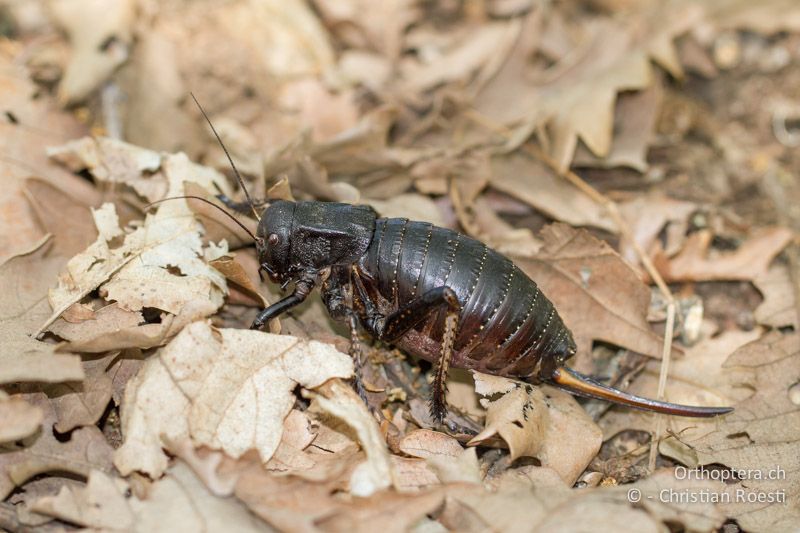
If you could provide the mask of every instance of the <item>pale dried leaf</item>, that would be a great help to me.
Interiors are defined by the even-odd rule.
[[[41,497],[32,504],[32,509],[37,512],[42,513],[85,527],[101,528],[111,530],[124,529],[133,529],[134,523],[134,516],[123,494],[128,486],[121,480],[115,480],[97,469],[89,472],[87,486],[79,488],[70,486],[64,486],[57,495]]]
[[[443,433],[425,429],[420,429],[411,432],[403,437],[400,441],[399,445],[399,449],[412,457],[427,458],[435,456],[459,457],[463,449],[456,439]]]
[[[327,89],[322,82],[312,78],[307,78],[285,83],[277,97],[279,104],[288,111],[293,113],[300,124],[310,129],[312,142],[324,142],[334,137],[338,134],[353,127],[358,121],[358,114],[355,101],[355,94],[351,91],[346,91],[335,93]]]
[[[37,341],[29,335],[50,314],[46,298],[48,285],[54,282],[64,260],[51,255],[52,243],[46,238],[34,244],[31,250],[9,258],[0,267],[0,292],[6,296],[0,300],[0,337],[3,347],[0,357],[0,383],[28,381],[58,382],[84,379],[84,375],[79,356],[55,353],[55,345]]]
[[[171,152],[184,151],[192,155],[197,153],[202,137],[194,119],[185,107],[186,96],[193,87],[185,80],[181,68],[181,46],[174,38],[174,26],[163,16],[157,19],[144,31],[137,32],[137,42],[131,53],[131,58],[114,79],[124,97],[113,103],[119,108],[119,131],[115,132],[110,128],[108,135],[114,138],[115,134],[133,144],[147,148]]]
[[[618,229],[603,207],[587,195],[559,176],[555,175],[547,166],[525,154],[515,152],[504,155],[496,155],[491,160],[492,177],[491,186],[530,205],[553,219],[577,226],[594,226],[614,233]]]
[[[567,485],[572,486],[597,453],[602,443],[602,432],[570,394],[552,387],[536,387],[504,378],[474,372],[477,393],[486,396],[502,394],[497,400],[485,399],[481,401],[487,410],[485,429],[467,444],[475,446],[498,433],[509,446],[512,460],[522,456],[537,457],[543,466],[549,467],[558,473]]]
[[[199,531],[222,531],[227,530],[249,532],[272,530],[259,521],[239,502],[232,498],[219,498],[212,495],[184,464],[179,463],[170,469],[167,476],[153,484],[146,500],[134,499],[130,501],[130,506],[135,516],[137,531],[169,532],[178,530]]]
[[[412,193],[408,193],[395,196],[387,200],[365,200],[365,202],[374,208],[380,216],[389,218],[394,217],[399,217],[408,218],[411,220],[424,221],[439,226],[445,226],[443,218],[437,206],[428,196]]]
[[[569,54],[548,73],[547,81],[537,86],[518,73],[527,69],[530,42],[522,38],[502,69],[480,94],[476,103],[478,110],[499,124],[524,124],[516,139],[524,140],[535,129],[548,123],[553,133],[551,155],[565,169],[571,161],[580,138],[595,155],[603,157],[609,153],[612,144],[614,108],[618,91],[642,89],[650,85],[652,78],[651,58],[675,74],[681,74],[672,43],[673,38],[689,29],[702,16],[702,10],[692,5],[668,4],[643,13],[637,13],[626,20],[600,20],[584,29],[586,34]],[[534,26],[536,22],[533,16],[528,26]],[[530,32],[536,32],[535,28],[525,28]],[[507,105],[512,99],[516,105]]]
[[[314,468],[317,464],[311,456],[304,451],[315,439],[316,433],[312,431],[312,422],[304,412],[293,409],[284,421],[283,432],[281,440],[272,457],[266,465],[267,470],[272,472],[291,473],[301,470],[306,471]]]
[[[102,297],[109,301],[116,301],[121,310],[133,312],[153,308],[164,312],[158,324],[143,324],[121,330],[117,329],[118,313],[95,316],[104,320],[93,325],[96,335],[74,339],[80,348],[107,349],[153,346],[176,334],[185,324],[213,313],[221,306],[227,289],[224,276],[203,261],[202,229],[183,199],[162,203],[154,215],[148,215],[143,226],[125,235],[123,243],[119,245],[114,239],[121,233],[110,205],[97,211],[95,218],[101,235],[87,250],[71,259],[57,286],[49,292],[54,312],[45,325],[48,325],[70,306],[98,288]],[[190,163],[183,154],[154,158],[146,164],[159,165],[169,187],[167,196],[182,195],[184,182],[191,181],[210,189],[221,179],[216,172]],[[91,157],[107,157],[119,165],[131,147],[122,143],[103,145],[92,142],[88,147],[95,151]],[[136,179],[144,169],[140,164],[130,163],[128,180]],[[89,156],[80,156],[80,162],[92,161]],[[114,332],[109,337],[96,334]],[[68,148],[66,154],[74,154]]]
[[[83,137],[60,146],[49,148],[48,153],[50,157],[64,165],[74,172],[88,170],[99,183],[124,184],[132,188],[136,193],[151,203],[165,197],[182,194],[182,180],[198,184],[211,192],[218,188],[227,195],[231,192],[226,179],[216,170],[189,162],[181,155],[168,155],[117,140],[105,137]],[[184,173],[186,177],[180,181],[174,181],[168,170]],[[178,158],[170,164],[168,160]]]
[[[237,458],[251,448],[257,449],[264,463],[271,458],[281,439],[283,422],[294,402],[292,391],[298,383],[305,387],[316,387],[332,377],[348,377],[352,372],[352,362],[349,357],[322,343],[246,330],[214,330],[206,322],[195,322],[187,327],[155,358],[150,360],[127,388],[122,413],[122,422],[126,440],[115,456],[115,464],[123,474],[137,469],[157,478],[166,468],[166,457],[162,451],[162,432],[174,443],[190,435],[195,444],[223,450],[229,455]]]
[[[521,27],[518,20],[512,19],[507,22],[497,22],[484,24],[470,31],[464,31],[459,40],[448,50],[437,50],[435,59],[425,64],[407,62],[402,64],[402,81],[405,91],[420,92],[444,83],[468,79],[470,75],[497,57],[504,57],[508,52],[520,33]]]
[[[718,427],[697,438],[668,439],[660,443],[660,451],[690,466],[718,463],[738,471],[760,472],[761,479],[751,476],[726,486],[725,491],[731,494],[730,502],[722,505],[725,515],[734,517],[743,528],[750,530],[783,530],[798,523],[800,514],[797,506],[776,501],[743,501],[736,499],[737,490],[748,494],[772,494],[775,498],[781,491],[787,503],[800,498],[800,434],[800,406],[790,390],[797,385],[800,374],[800,338],[796,333],[788,334],[773,332],[738,349],[725,363],[725,369],[739,371],[731,384],[750,392],[750,396],[734,405],[735,410],[719,422]]]
[[[81,320],[70,322],[66,320],[66,313],[52,324],[49,329],[53,333],[68,342],[64,348],[73,351],[96,353],[108,351],[125,346],[138,347],[154,346],[161,339],[162,324],[144,324],[142,313],[121,309],[116,302],[102,307],[89,316]]]
[[[433,455],[426,458],[426,462],[442,483],[469,483],[480,484],[482,475],[481,477],[480,467],[478,463],[476,448],[468,448],[462,450],[456,457],[450,456]]]
[[[112,379],[106,373],[106,369],[115,355],[113,354],[97,359],[84,361],[83,365],[86,376],[85,380],[79,383],[71,382],[52,385],[43,388],[44,392],[50,397],[58,419],[55,428],[61,433],[66,433],[80,426],[90,426],[95,425],[105,411],[112,396]]]
[[[90,210],[87,205],[75,199],[67,192],[53,185],[49,182],[36,178],[30,178],[25,181],[25,191],[38,218],[45,230],[54,236],[54,254],[66,257],[70,257],[84,249],[95,240],[97,232]]]
[[[111,478],[101,472],[93,471],[85,488],[64,488],[57,496],[41,498],[34,506],[37,511],[46,513],[71,523],[86,527],[115,530],[119,529],[140,532],[164,532],[180,530],[195,531],[219,531],[229,529],[240,531],[271,531],[268,527],[258,521],[238,502],[231,498],[217,498],[209,492],[185,464],[178,463],[169,471],[168,475],[151,486],[146,499],[125,496],[127,485],[124,481]]]
[[[653,194],[636,198],[620,205],[620,213],[630,227],[630,232],[636,243],[645,251],[652,249],[664,227],[669,224],[674,224],[678,233],[685,234],[688,229],[688,218],[698,207],[694,202],[675,200],[665,196]],[[631,264],[636,265],[640,264],[640,259],[632,243],[624,238],[620,245],[620,254]]]
[[[321,409],[339,418],[353,428],[357,434],[360,442],[367,455],[367,460],[356,467],[350,479],[350,493],[359,496],[368,496],[393,484],[393,475],[389,458],[389,453],[376,421],[369,413],[364,403],[352,389],[340,381],[334,379],[319,390],[323,395],[314,398]]]
[[[84,99],[93,91],[99,87],[128,56],[128,49],[133,38],[132,31],[135,18],[135,2],[131,0],[113,0],[108,2],[104,0],[61,0],[49,4],[51,14],[54,20],[68,35],[72,48],[72,55],[59,86],[59,98],[63,104],[71,104]]]
[[[632,168],[640,172],[645,172],[649,166],[647,160],[647,150],[652,143],[663,91],[661,82],[657,81],[642,91],[620,94],[615,105],[613,135],[612,143],[608,155],[599,159],[581,144],[577,147],[573,165],[584,167],[599,167],[603,168],[626,167]]]
[[[800,319],[798,319],[798,307],[795,299],[796,291],[789,271],[785,266],[776,265],[767,272],[761,274],[753,280],[754,284],[763,295],[764,300],[754,312],[754,316],[759,323],[776,328],[792,326],[796,331],[800,329]]]
[[[342,40],[355,48],[367,48],[378,51],[391,62],[395,61],[402,50],[403,34],[407,26],[416,20],[419,15],[416,4],[410,0],[394,0],[383,2],[379,5],[369,0],[315,0],[314,3],[327,26]]]
[[[701,230],[690,235],[686,240],[684,247],[677,256],[668,258],[661,254],[654,257],[654,264],[665,281],[752,280],[766,272],[771,261],[793,239],[793,234],[789,229],[781,227],[773,227],[754,231],[752,235],[733,252],[711,252],[710,247],[713,236],[711,230]]]
[[[422,459],[401,457],[397,455],[391,455],[390,458],[392,470],[394,474],[395,489],[399,492],[414,492],[437,485],[441,484],[439,477],[426,461]]]
[[[19,57],[19,48],[15,46],[2,46],[0,50],[0,68],[3,72],[3,82],[0,86],[0,96],[7,120],[0,120],[0,137],[4,140],[0,149],[0,173],[3,177],[4,186],[0,191],[0,264],[11,256],[30,248],[30,244],[39,240],[44,235],[39,217],[28,201],[24,192],[26,179],[33,175],[44,178],[73,197],[85,200],[87,205],[93,205],[101,199],[99,193],[84,180],[73,175],[48,159],[44,149],[49,144],[63,142],[86,133],[86,127],[78,121],[74,115],[60,110],[52,98],[43,97],[35,98],[39,90]]]
[[[44,394],[24,395],[27,401],[40,408],[44,415],[44,421],[39,432],[27,438],[18,445],[9,445],[0,456],[0,499],[4,499],[11,493],[15,486],[19,486],[35,476],[52,472],[66,472],[86,477],[92,469],[97,469],[109,472],[113,469],[111,461],[113,451],[100,430],[93,426],[80,428],[72,432],[68,441],[64,442],[57,440],[52,429],[55,422],[55,412]]]
[[[0,420],[4,420],[0,428],[0,444],[20,440],[34,433],[40,428],[44,416],[42,411],[39,407],[29,404],[23,399],[17,396],[9,397],[0,397]]]

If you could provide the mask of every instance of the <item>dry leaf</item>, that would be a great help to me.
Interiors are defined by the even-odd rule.
[[[298,383],[306,387],[316,387],[332,377],[350,377],[353,363],[349,357],[322,343],[246,330],[215,330],[205,322],[195,322],[187,327],[155,358],[149,360],[127,388],[122,409],[122,426],[126,441],[115,455],[115,465],[125,474],[138,470],[157,478],[166,469],[167,459],[162,450],[162,434],[175,443],[190,436],[195,444],[222,450],[237,458],[251,448],[257,449],[264,463],[269,460],[280,442],[283,423],[294,402],[292,391]]]
[[[314,441],[316,434],[312,429],[312,420],[303,412],[293,408],[284,421],[281,440],[272,457],[266,465],[267,469],[272,472],[291,473],[301,470],[309,470],[316,466],[315,461],[304,450]]]
[[[650,291],[630,266],[626,264],[612,248],[583,230],[576,230],[562,224],[555,224],[547,227],[540,233],[545,245],[535,258],[514,258],[516,264],[527,273],[554,304],[567,327],[571,329],[578,348],[578,356],[569,364],[584,372],[592,372],[588,363],[592,340],[602,340],[654,357],[661,353],[662,341],[651,330],[646,318],[650,300]]]
[[[60,189],[48,182],[37,178],[30,178],[25,181],[25,191],[28,196],[39,221],[48,233],[54,235],[54,248],[53,253],[69,258],[84,249],[96,239],[97,231],[88,206],[71,197],[67,192]]]
[[[491,163],[492,172],[491,186],[532,206],[553,219],[577,226],[594,226],[610,232],[616,232],[617,228],[606,212],[605,208],[584,193],[562,178],[556,175],[544,164],[533,159],[527,154],[516,153],[492,156]]]
[[[253,467],[244,470],[236,485],[236,496],[247,504],[251,511],[278,529],[284,531],[384,531],[399,532],[406,531],[417,521],[441,506],[443,495],[435,490],[412,494],[402,494],[389,490],[379,492],[368,498],[352,497],[338,491],[334,483],[313,483],[293,477],[276,477]]]
[[[259,522],[238,502],[231,498],[217,498],[209,492],[185,464],[177,463],[166,476],[152,485],[145,500],[126,495],[127,485],[123,480],[111,478],[99,471],[92,471],[85,488],[63,488],[57,496],[40,498],[33,506],[36,511],[46,513],[76,525],[107,530],[120,530],[143,532],[164,532],[180,530],[193,531],[219,531],[229,529],[240,531],[270,531],[265,525]]]
[[[43,526],[54,519],[51,517],[31,510],[31,506],[35,501],[44,496],[54,496],[65,486],[82,486],[83,482],[67,477],[61,477],[57,475],[44,477],[41,476],[25,483],[23,490],[18,491],[6,500],[7,503],[15,506],[16,516],[20,524],[26,525],[32,527]]]
[[[426,63],[408,62],[402,64],[402,80],[404,92],[422,92],[444,83],[466,80],[476,71],[493,61],[506,56],[519,35],[521,28],[518,20],[512,19],[507,22],[497,22],[485,24],[473,29],[464,28],[458,40],[452,44],[450,50],[435,50],[434,42],[427,45],[432,49],[428,54],[436,58]],[[420,41],[419,46],[424,47],[426,43]]]
[[[134,524],[134,516],[123,493],[127,490],[127,484],[122,480],[112,478],[98,470],[93,470],[89,473],[87,485],[79,488],[68,486],[63,486],[56,496],[44,496],[35,501],[31,506],[34,511],[46,514],[80,526],[99,528],[110,530],[133,530]]]
[[[112,380],[106,373],[106,369],[116,354],[112,354],[98,359],[83,361],[84,372],[86,376],[83,382],[77,383],[71,382],[44,387],[43,391],[50,397],[58,419],[54,427],[59,433],[66,433],[80,426],[91,426],[97,423],[105,411],[111,398],[113,385]]]
[[[800,321],[798,317],[798,307],[795,299],[797,294],[789,271],[785,266],[775,265],[767,272],[761,274],[753,280],[754,284],[763,295],[764,300],[754,312],[755,318],[759,323],[776,328],[792,326],[796,331],[800,329]]]
[[[800,372],[800,337],[796,334],[784,334],[773,332],[740,348],[726,360],[724,370],[738,370],[731,385],[747,391],[750,396],[734,405],[735,410],[720,421],[717,427],[696,438],[667,439],[661,442],[659,450],[691,467],[713,464],[721,464],[737,472],[742,471],[750,473],[726,486],[725,492],[732,494],[730,503],[721,505],[725,515],[734,517],[743,528],[750,530],[783,530],[795,526],[800,520],[800,508],[792,504],[800,498],[800,434],[800,403],[792,389],[797,389]],[[779,501],[752,501],[736,499],[737,491],[743,491],[744,497],[764,498],[771,494],[776,499],[781,492],[786,503]]]
[[[141,312],[128,311],[120,308],[118,303],[112,303],[92,312],[92,316],[73,322],[67,321],[63,315],[50,326],[49,331],[68,342],[64,347],[74,351],[100,353],[126,346],[136,347],[140,346],[144,347],[158,345],[163,339],[161,324],[146,324]]]
[[[36,406],[29,404],[23,399],[17,396],[8,397],[0,389],[0,420],[4,421],[0,429],[0,444],[21,440],[36,432],[40,428],[44,416],[42,410]]]
[[[466,483],[479,484],[482,478],[476,448],[469,448],[462,450],[456,457],[431,456],[426,458],[426,462],[442,483]]]
[[[354,48],[367,48],[378,51],[391,62],[396,61],[402,50],[403,31],[419,16],[418,7],[411,0],[394,0],[378,5],[368,0],[315,0],[314,3],[327,26],[342,40]]]
[[[235,258],[228,256],[224,256],[209,262],[209,265],[221,272],[225,276],[227,280],[234,283],[243,289],[246,294],[253,300],[256,300],[255,305],[262,307],[267,307],[269,303],[260,292],[243,267]],[[273,331],[271,326],[271,331],[276,333],[280,331]]]
[[[49,307],[46,302],[47,287],[56,279],[57,273],[63,263],[63,258],[51,256],[52,243],[46,238],[32,246],[31,250],[12,257],[0,265],[0,293],[6,296],[0,300],[0,338],[3,348],[0,358],[0,384],[24,381],[58,382],[84,379],[84,374],[78,355],[55,354],[55,345],[35,340],[30,335],[49,313]]]
[[[333,452],[313,451],[314,446],[309,447],[306,456],[321,460],[329,464],[310,477],[306,477],[307,471],[293,471],[291,475],[275,475],[267,470],[255,453],[250,452],[235,460],[225,456],[221,452],[195,451],[187,441],[172,449],[191,466],[213,493],[223,496],[234,491],[237,497],[248,505],[252,511],[269,523],[283,530],[293,530],[304,531],[317,530],[314,525],[318,520],[335,517],[340,513],[351,513],[365,502],[369,505],[375,499],[352,498],[343,491],[354,470],[364,459],[364,453],[352,453],[355,444],[347,438],[347,448]],[[395,522],[404,518],[394,514],[397,502],[409,502],[407,497],[397,497],[391,492],[382,492],[391,496],[383,500],[383,508]],[[326,447],[330,445],[331,430],[324,425],[318,427],[319,432],[315,440],[323,440]],[[328,463],[328,458],[336,459]]]
[[[441,484],[440,479],[431,467],[422,459],[401,457],[396,455],[390,455],[391,466],[394,477],[395,488],[398,492],[405,493],[416,493],[422,489],[426,489]]]
[[[399,445],[399,449],[405,453],[413,457],[426,458],[437,456],[454,457],[458,457],[464,450],[457,440],[443,433],[425,429],[420,429],[411,432],[403,437],[400,441]]]
[[[425,429],[419,429],[408,434],[401,439],[398,445],[401,451],[411,456],[425,459],[430,471],[435,472],[435,476],[441,483],[452,483],[456,482],[481,483],[481,475],[475,449],[463,449],[457,440],[445,434]],[[419,474],[425,482],[420,486],[427,486],[431,483],[424,473]]]
[[[33,175],[42,177],[74,197],[85,200],[87,204],[93,205],[100,200],[100,194],[84,180],[71,174],[48,160],[45,150],[46,146],[63,142],[85,133],[85,127],[70,114],[62,112],[50,97],[35,98],[39,89],[29,78],[30,72],[22,66],[25,62],[18,59],[16,48],[3,46],[0,50],[0,66],[4,73],[4,81],[0,89],[0,98],[5,116],[0,122],[0,136],[3,140],[0,161],[0,172],[4,180],[4,186],[0,192],[0,262],[28,248],[43,236],[39,220],[24,194],[25,180]]]
[[[281,92],[277,95],[278,103],[282,108],[295,115],[298,123],[311,130],[311,139],[315,142],[324,142],[334,137],[341,132],[351,128],[358,122],[358,116],[354,95],[352,91],[341,92],[337,94],[330,91],[319,81],[311,77],[287,83],[281,88]]]
[[[655,194],[636,198],[631,201],[620,205],[620,213],[630,226],[630,231],[636,243],[645,251],[651,250],[656,243],[659,236],[666,226],[670,235],[674,232],[683,237],[688,229],[688,217],[699,208],[695,203],[676,200],[660,195]],[[640,264],[640,259],[634,248],[632,243],[625,239],[620,243],[620,253],[629,263],[636,265]]]
[[[794,237],[789,229],[781,227],[774,227],[755,231],[735,252],[719,252],[715,254],[709,252],[713,236],[711,230],[701,230],[690,235],[686,240],[684,247],[675,257],[667,258],[662,254],[654,256],[654,264],[666,281],[752,280],[766,272],[771,261]]]
[[[231,192],[226,179],[216,170],[190,162],[181,154],[165,154],[106,137],[84,137],[56,147],[49,148],[48,153],[52,159],[58,161],[74,172],[88,170],[98,182],[113,184],[124,184],[130,187],[140,196],[150,202],[154,202],[163,198],[183,194],[183,182],[197,183],[207,191],[214,191],[218,189],[229,196]],[[167,202],[173,204],[183,204],[179,201]],[[179,174],[184,174],[181,180]]]
[[[520,40],[501,71],[478,96],[476,108],[495,122],[505,124],[525,124],[516,138],[522,140],[537,128],[547,124],[553,133],[551,155],[564,169],[571,163],[579,137],[596,156],[605,157],[610,151],[613,135],[614,107],[618,91],[642,89],[650,85],[652,80],[651,58],[676,75],[681,73],[672,39],[690,28],[703,14],[697,6],[668,4],[644,13],[637,13],[627,20],[599,20],[582,28],[584,34],[575,47],[546,76],[544,83],[535,85],[519,72],[526,72],[532,37]],[[524,30],[522,35],[542,33],[530,27]],[[530,26],[536,26],[538,20],[531,16]],[[515,105],[509,106],[508,101],[514,101]]]
[[[459,203],[458,196],[451,194],[454,208],[462,225],[468,234],[485,243],[502,254],[526,257],[535,256],[542,246],[542,242],[527,228],[515,228],[504,221],[492,208],[483,196],[476,199],[472,208],[468,211]]]
[[[315,400],[319,408],[339,418],[353,428],[357,434],[360,442],[367,455],[367,460],[356,467],[351,476],[349,489],[351,494],[358,496],[368,496],[393,484],[393,475],[386,445],[376,421],[369,413],[364,403],[352,389],[340,381],[334,380],[320,388],[321,396],[316,397]]]
[[[124,97],[111,104],[119,109],[116,130],[109,128],[107,135],[124,139],[133,144],[147,148],[171,152],[184,151],[191,155],[198,153],[202,138],[193,116],[187,110],[184,104],[189,91],[198,87],[189,85],[184,79],[181,72],[181,45],[175,41],[169,20],[162,16],[155,20],[147,31],[136,31],[136,44],[131,53],[130,60],[120,69],[115,81]]]
[[[487,410],[485,429],[467,444],[474,446],[498,433],[509,446],[512,460],[522,456],[537,457],[543,466],[551,468],[559,474],[567,485],[572,486],[601,447],[602,441],[602,432],[570,394],[551,387],[536,387],[507,379],[474,372],[476,392],[486,397],[502,394],[498,399],[492,401],[485,399],[480,401]]]
[[[400,217],[407,218],[411,220],[428,222],[438,226],[446,226],[437,205],[427,196],[411,193],[395,196],[385,201],[379,200],[365,200],[365,202],[374,208],[382,218]]]
[[[663,90],[661,81],[655,81],[651,86],[641,91],[619,94],[614,111],[614,133],[610,150],[604,158],[598,158],[582,145],[578,145],[574,159],[574,166],[610,168],[623,166],[632,168],[643,173],[648,169],[647,154],[648,148],[652,143],[661,102]]]
[[[21,444],[4,446],[4,453],[0,454],[0,500],[4,500],[16,486],[20,486],[28,480],[35,476],[52,472],[66,472],[86,477],[92,469],[98,469],[108,472],[112,469],[111,457],[113,451],[100,430],[93,426],[81,428],[72,432],[68,441],[60,442],[55,436],[52,428],[55,421],[55,413],[45,395],[40,394],[22,396],[28,401],[41,409],[44,414],[44,420],[40,431],[24,440]]]
[[[45,327],[70,306],[98,288],[102,297],[109,301],[116,301],[121,310],[136,313],[148,307],[163,312],[158,323],[120,329],[119,313],[96,315],[94,319],[102,318],[107,321],[92,324],[97,334],[90,338],[77,339],[82,348],[92,345],[99,334],[105,335],[99,348],[108,349],[132,347],[148,347],[165,343],[165,339],[175,335],[185,324],[213,313],[221,306],[227,289],[224,277],[204,262],[200,227],[184,200],[161,203],[154,215],[148,215],[143,226],[125,235],[122,244],[114,242],[125,233],[119,228],[114,206],[109,204],[93,213],[100,236],[87,250],[71,259],[56,288],[50,290],[50,299],[54,312]],[[193,181],[211,189],[220,177],[214,172],[192,164],[183,154],[155,159],[151,163],[159,165],[169,185],[167,196],[181,195],[184,181]],[[98,144],[88,144],[89,149],[98,149],[101,156],[111,158],[119,147],[123,156],[128,153],[124,144],[117,147]],[[143,170],[140,165],[132,164],[129,169],[134,178]],[[92,161],[88,155],[80,156],[80,162]],[[123,326],[129,326],[135,318],[131,315]],[[75,153],[66,149],[62,155]]]
[[[72,47],[72,56],[67,66],[59,87],[59,99],[65,105],[75,103],[84,99],[101,85],[128,56],[128,50],[132,40],[132,28],[135,17],[135,2],[131,0],[113,0],[109,2],[102,0],[61,0],[49,4],[51,14],[55,22],[68,34]]]

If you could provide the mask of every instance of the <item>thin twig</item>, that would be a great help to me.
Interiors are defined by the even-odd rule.
[[[675,303],[670,301],[667,305],[667,315],[665,332],[660,369],[657,396],[657,400],[664,400],[665,391],[671,356],[671,348],[672,338],[671,333],[674,329],[675,311]],[[651,473],[655,470],[659,444],[663,434],[665,417],[661,416],[656,416],[656,425],[651,440],[649,460],[648,466]],[[669,337],[666,333],[670,333]]]

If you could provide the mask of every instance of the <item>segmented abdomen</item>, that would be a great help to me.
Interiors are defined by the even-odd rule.
[[[507,258],[478,241],[453,231],[426,223],[393,218],[377,220],[373,240],[359,266],[385,301],[383,312],[387,314],[432,289],[446,285],[454,290],[462,307],[452,365],[516,377],[526,377],[536,373],[542,360],[552,358],[559,364],[574,353],[575,345],[571,335],[551,303],[531,279]],[[445,312],[440,312],[417,329],[403,336],[396,344],[413,354],[435,362],[438,357]]]

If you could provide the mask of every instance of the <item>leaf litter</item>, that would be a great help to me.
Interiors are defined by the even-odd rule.
[[[800,162],[760,105],[790,99],[798,82],[798,9],[792,2],[587,1],[579,4],[522,2],[435,3],[395,2],[148,2],[72,0],[52,7],[44,1],[0,3],[9,32],[0,45],[3,70],[0,168],[10,180],[0,197],[0,339],[0,528],[81,527],[109,530],[455,530],[459,531],[620,530],[787,530],[797,524],[800,390],[797,327],[797,188],[791,183]],[[226,159],[191,100],[190,89],[203,103],[256,197],[369,203],[383,216],[404,216],[462,230],[511,256],[553,301],[575,336],[579,354],[568,364],[639,395],[657,396],[668,302],[653,297],[653,276],[667,280],[680,308],[664,398],[678,403],[734,406],[734,413],[712,421],[669,418],[578,400],[559,390],[486,375],[450,376],[451,411],[443,427],[427,416],[428,370],[386,345],[365,346],[366,405],[351,388],[347,333],[331,323],[317,297],[270,326],[270,334],[245,330],[256,310],[280,295],[259,279],[250,236],[218,210],[198,200],[157,201],[180,195],[241,198]],[[717,495],[714,501],[662,500],[664,494]],[[685,471],[736,473],[723,484],[718,476],[681,477]],[[561,175],[577,168],[586,180],[578,188]],[[737,282],[752,298],[729,297]],[[778,472],[778,479],[756,478],[756,472]],[[233,213],[252,232],[255,221]]]

